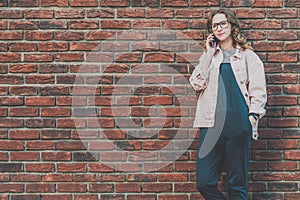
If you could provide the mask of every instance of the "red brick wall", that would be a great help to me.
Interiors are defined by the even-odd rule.
[[[195,186],[195,163],[197,144],[197,130],[192,127],[196,97],[188,83],[188,77],[203,50],[202,45],[205,37],[206,19],[210,10],[222,6],[232,9],[240,20],[243,31],[265,64],[269,96],[266,116],[260,122],[260,139],[252,143],[249,183],[249,199],[299,199],[299,130],[299,74],[300,1],[295,0],[119,0],[0,0],[0,27],[0,162],[0,185],[1,199],[64,199],[165,200],[169,199],[192,200],[201,199]],[[226,192],[226,180],[223,176],[219,188]]]

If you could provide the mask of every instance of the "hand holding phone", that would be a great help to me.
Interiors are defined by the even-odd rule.
[[[213,34],[213,40],[209,42],[209,43],[212,48],[216,47],[214,46],[217,45],[217,40],[215,36]]]

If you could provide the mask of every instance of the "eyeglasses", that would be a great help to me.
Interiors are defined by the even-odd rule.
[[[224,29],[228,28],[229,24],[230,23],[226,20],[225,20],[223,21],[222,21],[218,23],[212,23],[212,30],[215,31],[217,30],[219,25],[220,25],[221,28]]]

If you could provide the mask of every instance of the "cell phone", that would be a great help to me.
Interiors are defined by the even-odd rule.
[[[216,35],[213,35],[214,39],[213,37],[213,41],[210,42],[210,46],[213,47],[214,47],[214,43],[216,43],[216,45],[217,45],[219,41],[215,36]]]

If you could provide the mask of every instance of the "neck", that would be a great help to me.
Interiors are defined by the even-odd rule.
[[[220,41],[220,47],[225,50],[228,50],[233,48],[233,42],[231,36],[230,38],[226,39],[228,40]]]

